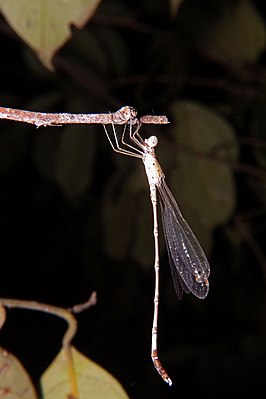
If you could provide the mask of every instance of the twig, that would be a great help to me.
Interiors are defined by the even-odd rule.
[[[174,84],[178,86],[183,85],[195,86],[209,88],[218,89],[231,94],[240,96],[244,96],[246,98],[253,98],[258,95],[261,91],[260,87],[255,87],[251,84],[243,84],[233,83],[228,80],[220,78],[215,78],[191,76],[182,76],[171,74],[158,74],[154,75],[140,74],[141,75],[126,76],[122,76],[118,78],[113,78],[108,81],[108,88],[113,89],[121,87],[126,87],[134,85],[141,85],[149,83],[153,83],[160,84],[168,86]],[[262,78],[262,84],[266,83]]]
[[[3,326],[6,320],[6,311],[4,306],[0,303],[0,331]]]
[[[85,302],[80,304],[75,305],[68,310],[75,314],[82,312],[92,306],[96,305],[97,299],[97,294],[94,290],[91,295],[89,299]]]
[[[125,106],[113,113],[87,114],[57,113],[47,113],[28,111],[4,107],[0,107],[0,119],[7,119],[25,123],[34,124],[38,127],[43,126],[52,126],[68,124],[116,124],[120,125],[125,124],[130,120],[132,125],[138,122],[137,116],[137,112],[133,107]],[[164,116],[146,115],[139,119],[141,123],[148,124],[165,124],[169,123],[168,119]]]
[[[34,310],[40,311],[51,314],[63,318],[67,322],[68,326],[67,330],[64,335],[62,341],[62,346],[65,351],[67,368],[68,370],[70,384],[71,390],[69,397],[77,399],[79,398],[77,379],[71,351],[71,342],[75,335],[77,330],[77,322],[71,311],[69,310],[51,305],[33,301],[20,300],[16,299],[0,298],[0,322],[1,328],[4,323],[6,317],[4,307],[11,308],[18,308]],[[81,311],[88,308],[96,303],[96,294],[94,291],[89,299],[89,300],[84,303]],[[82,305],[76,305],[78,308]],[[73,309],[76,307],[74,305]]]

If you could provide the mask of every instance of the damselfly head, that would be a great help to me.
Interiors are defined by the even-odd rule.
[[[153,148],[157,146],[158,142],[158,138],[155,136],[150,136],[149,138],[145,140],[146,143],[149,147]]]
[[[136,118],[137,114],[137,110],[130,106],[125,106],[121,108],[118,111],[113,114],[115,118],[120,117],[122,123],[123,122],[132,121],[134,122]]]

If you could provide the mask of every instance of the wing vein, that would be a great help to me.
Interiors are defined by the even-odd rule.
[[[182,289],[186,292],[191,292],[198,298],[205,298],[209,290],[208,278],[210,271],[209,263],[196,237],[183,217],[179,208],[164,179],[157,186],[159,194],[163,227],[171,271],[178,299],[182,296]]]

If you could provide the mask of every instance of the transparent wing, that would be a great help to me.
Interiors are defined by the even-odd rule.
[[[174,285],[174,286],[178,299],[181,300],[183,295],[183,292],[187,293],[191,292],[190,291],[181,278],[180,275],[177,270],[172,258],[168,243],[166,240],[167,246],[167,250],[169,259],[169,263],[171,272],[172,278]]]
[[[164,234],[168,252],[170,267],[178,299],[182,297],[182,289],[186,292],[191,292],[198,298],[205,298],[209,290],[209,286],[208,277],[210,273],[210,269],[208,261],[198,241],[182,215],[180,210],[164,179],[163,178],[157,187],[160,195],[161,214],[162,218]]]

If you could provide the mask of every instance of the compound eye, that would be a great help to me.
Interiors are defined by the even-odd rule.
[[[156,136],[152,136],[148,138],[147,143],[149,146],[149,147],[153,148],[157,146],[158,142],[158,138]]]

